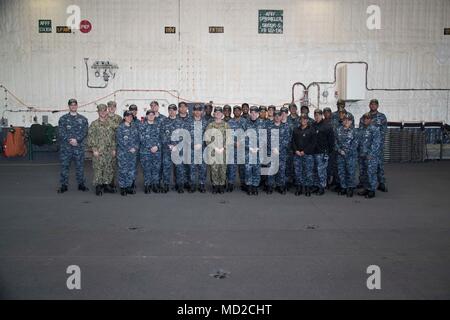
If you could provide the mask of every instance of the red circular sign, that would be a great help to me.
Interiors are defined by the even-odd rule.
[[[91,31],[92,27],[91,23],[87,20],[82,20],[80,23],[80,31],[83,33],[87,33]]]

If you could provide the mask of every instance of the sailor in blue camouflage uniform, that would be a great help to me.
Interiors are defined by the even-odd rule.
[[[156,113],[152,110],[148,110],[146,113],[146,119],[140,126],[139,134],[140,142],[140,161],[143,169],[144,181],[144,191],[146,194],[151,192],[158,193],[160,189],[161,156],[160,122],[156,118]]]
[[[352,197],[355,186],[355,174],[357,158],[358,138],[358,130],[352,127],[352,117],[348,114],[346,114],[343,121],[343,125],[337,128],[335,134],[335,150],[337,157],[337,168],[340,184],[339,195],[345,195],[348,197]]]
[[[189,181],[190,181],[190,164],[183,161],[183,163],[175,165],[176,171],[176,188],[179,193],[184,193],[184,189],[191,189]],[[189,131],[190,127],[191,118],[188,112],[188,108],[187,103],[183,101],[178,104],[177,125],[177,129],[183,129]],[[184,150],[179,152],[179,156],[184,160]],[[180,143],[184,140],[181,138],[177,141]]]
[[[251,106],[250,111],[249,118],[247,122],[247,130],[253,130],[253,138],[257,139],[250,139],[247,135],[245,139],[246,147],[246,153],[245,176],[247,188],[247,195],[258,195],[258,187],[261,181],[261,160],[259,156],[259,150],[261,147],[259,138],[261,133],[260,130],[265,129],[265,126],[262,119],[259,118],[259,108],[256,106]]]
[[[133,104],[132,103],[129,107],[129,110],[132,114],[133,119],[132,120],[132,124],[139,126],[141,122],[137,115],[138,113],[138,109],[137,105]]]
[[[118,170],[118,181],[120,189],[120,193],[123,197],[128,194],[134,194],[135,192],[133,184],[135,180],[137,165],[137,155],[139,151],[139,129],[137,124],[133,124],[133,114],[129,111],[124,111],[124,120],[117,129],[116,134],[117,148]]]
[[[76,99],[71,99],[68,101],[69,113],[64,115],[59,119],[58,126],[58,134],[60,149],[61,170],[60,179],[60,188],[58,189],[58,193],[63,193],[68,190],[69,174],[70,165],[73,159],[75,163],[76,171],[76,177],[78,185],[78,190],[84,191],[88,191],[88,189],[85,185],[84,176],[85,141],[88,133],[88,122],[87,118],[77,112],[78,104]]]
[[[286,160],[286,184],[288,191],[294,182],[293,160],[293,154],[290,152],[288,152]],[[289,111],[288,107],[284,106],[283,105],[280,109],[281,113],[281,123],[289,128],[289,133],[291,137],[292,135],[293,130],[292,128],[289,124]],[[292,148],[290,140],[288,148]]]
[[[354,121],[354,117],[350,112],[346,110],[345,101],[341,99],[339,99],[336,104],[337,108],[338,109],[334,112],[332,114],[331,118],[336,124],[340,122],[341,124],[342,122],[342,115],[339,114],[341,110],[345,114],[349,115],[352,121],[352,127],[356,126],[355,125]]]
[[[205,105],[203,118],[209,123],[213,121],[214,121],[214,117],[212,115],[213,107],[212,103],[209,103],[205,104]]]
[[[207,171],[207,166],[203,158],[203,152],[206,144],[203,141],[203,136],[209,122],[202,116],[203,107],[199,104],[195,104],[193,107],[193,114],[191,118],[190,116],[189,130],[192,141],[191,144],[191,153],[190,176],[190,183],[188,191],[191,193],[195,192],[197,188],[197,180],[198,182],[198,190],[202,193],[206,193],[206,187],[205,187]]]
[[[153,112],[154,110],[155,116],[155,120],[160,123],[167,117],[159,112],[159,108],[160,108],[158,101],[153,101],[150,103],[150,107]]]
[[[387,190],[384,172],[384,144],[385,138],[387,131],[387,120],[386,115],[378,111],[379,103],[377,99],[372,99],[369,104],[370,112],[372,119],[372,125],[373,125],[379,128],[381,136],[381,145],[379,151],[377,155],[378,159],[377,168],[378,190],[383,192],[387,192]],[[360,127],[361,127],[363,120],[361,117],[360,123]]]
[[[232,110],[231,106],[227,104],[228,105],[224,105],[223,110],[224,118],[222,119],[226,122],[229,122],[232,118],[231,116]]]
[[[317,195],[323,195],[325,191],[324,191],[327,185],[327,169],[328,165],[329,155],[334,149],[334,135],[333,128],[328,124],[323,121],[323,113],[321,109],[316,109],[314,112],[315,123],[311,126],[314,132],[315,145],[314,160],[314,168],[316,179],[315,184],[316,188],[313,192],[317,192]]]
[[[229,148],[227,150],[233,150],[234,156],[233,163],[227,164],[227,186],[226,191],[231,193],[234,189],[236,181],[236,172],[239,171],[239,175],[241,188],[243,191],[245,188],[245,153],[244,155],[244,159],[239,159],[237,154],[240,146],[244,146],[244,134],[246,127],[247,119],[241,117],[242,109],[240,105],[235,105],[233,108],[234,117],[228,121],[229,128],[233,130],[233,137],[234,141],[233,145],[233,149]]]
[[[295,195],[298,196],[304,192],[305,196],[311,196],[313,181],[314,158],[313,156],[315,149],[314,133],[309,123],[309,117],[305,114],[301,114],[300,119],[300,126],[294,129],[292,137],[292,147],[291,151],[294,155],[294,162],[295,182],[296,188]]]
[[[278,192],[282,194],[286,194],[287,189],[286,182],[286,165],[288,153],[291,153],[291,149],[289,149],[291,146],[291,131],[289,125],[281,123],[281,111],[276,110],[273,112],[274,120],[267,128],[268,138],[268,151],[271,155],[273,157],[278,155],[278,170],[276,174],[270,175],[268,177],[268,186],[267,193],[270,194],[273,192],[274,186]],[[272,130],[278,131],[279,142],[278,143],[278,148],[272,145]]]
[[[375,197],[375,191],[377,187],[377,172],[378,162],[381,145],[381,134],[379,128],[372,124],[372,120],[370,112],[363,115],[362,125],[359,129],[359,158],[360,180],[364,190],[357,194],[367,198],[371,198]]]
[[[291,126],[291,130],[299,126],[299,121],[298,108],[296,104],[295,103],[291,103],[289,106],[289,111],[290,113],[288,117],[288,121],[290,126]]]
[[[177,128],[177,106],[174,104],[170,104],[168,107],[169,116],[161,122],[161,128],[162,155],[163,178],[162,176],[163,184],[161,191],[164,193],[168,192],[172,184],[173,178],[174,165],[171,158],[171,154],[173,147],[175,147],[177,143],[173,142],[171,139],[172,134]]]
[[[267,129],[271,122],[268,118],[267,115],[268,115],[267,108],[266,106],[260,106],[259,109],[259,119],[260,119],[264,129],[268,130]],[[260,154],[261,158],[260,159],[260,164],[261,168],[268,168],[268,161],[267,154],[263,152],[263,153]],[[264,188],[262,189],[267,191],[268,185],[268,176],[266,175],[262,175],[260,181],[260,185]],[[261,136],[261,138],[265,145],[267,146],[267,135],[263,136]],[[271,152],[268,149],[269,153]]]

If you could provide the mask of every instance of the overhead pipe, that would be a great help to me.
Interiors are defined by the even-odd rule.
[[[364,64],[365,66],[365,84],[366,90],[371,91],[450,91],[450,88],[369,88],[368,85],[368,73],[369,67],[367,62],[363,61],[340,61],[335,64],[334,69],[334,81],[332,82],[317,82],[315,83],[322,84],[327,84],[332,85],[336,84],[337,74],[337,69],[338,65],[343,64]]]
[[[320,104],[320,87],[319,83],[315,82],[310,83],[307,87],[307,91],[309,94],[309,88],[313,86],[316,86],[317,88],[317,108],[319,108]]]
[[[292,89],[292,103],[294,103],[295,99],[294,95],[294,91],[295,87],[299,85],[303,87],[304,92],[308,90],[307,89],[306,85],[301,82],[297,82],[293,84]]]

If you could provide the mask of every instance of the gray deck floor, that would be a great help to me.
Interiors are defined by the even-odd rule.
[[[56,194],[59,169],[58,165],[8,161],[0,163],[0,298],[13,299],[77,299],[82,298],[131,299],[331,299],[335,298],[388,299],[450,299],[450,162],[433,162],[418,164],[395,164],[386,166],[390,193],[378,193],[376,199],[368,200],[357,196],[351,199],[330,192],[322,197],[296,197],[292,194],[250,197],[239,191],[227,195],[186,194],[145,195],[141,190],[135,196],[105,195],[101,197],[76,191],[74,181],[66,194]],[[68,290],[66,286],[66,267],[77,264],[81,269],[81,290]],[[381,290],[368,290],[366,286],[366,267],[377,264],[381,269]],[[221,269],[229,273],[225,279],[216,279],[210,275]],[[90,163],[86,162],[87,178],[91,177]]]

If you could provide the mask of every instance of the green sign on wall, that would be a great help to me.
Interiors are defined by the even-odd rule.
[[[283,34],[283,10],[259,10],[258,21],[258,33],[265,34]]]
[[[51,33],[52,31],[52,21],[50,20],[39,20],[39,33]]]

